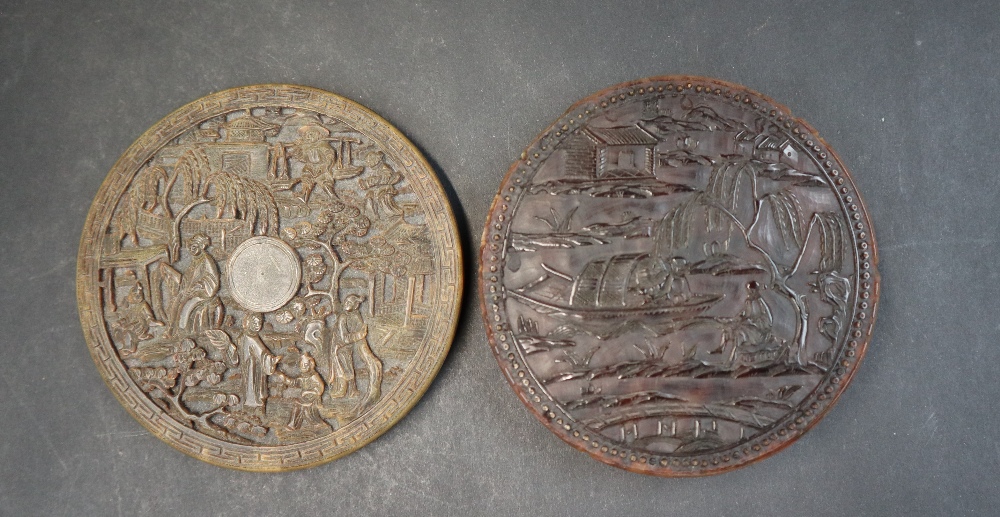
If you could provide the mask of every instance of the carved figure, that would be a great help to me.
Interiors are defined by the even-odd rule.
[[[403,179],[402,175],[385,163],[383,153],[377,151],[368,153],[365,160],[370,172],[368,176],[359,179],[359,186],[365,190],[366,203],[376,217],[385,218],[401,215],[403,212],[397,204],[394,198],[399,192],[394,185]]]
[[[119,319],[115,323],[115,328],[121,333],[126,344],[126,348],[121,349],[123,353],[135,353],[139,342],[152,339],[153,335],[150,331],[150,327],[163,326],[163,323],[157,320],[144,296],[141,283],[134,282],[128,294],[118,308]]]
[[[733,331],[727,334],[726,364],[733,366],[738,363],[740,353],[768,344],[775,339],[771,333],[773,318],[770,307],[763,296],[764,287],[755,281],[751,281],[746,284],[747,292],[747,297],[739,314]]]
[[[324,354],[328,362],[328,374],[329,384],[334,387],[334,391],[331,395],[335,398],[344,397],[347,393],[347,382],[345,378],[345,370],[340,356],[336,338],[331,335],[328,342],[324,340],[326,326],[324,320],[326,315],[313,318],[305,324],[304,333],[304,341],[314,349],[317,354]]]
[[[676,256],[664,261],[654,261],[652,266],[646,273],[645,278],[637,277],[635,281],[647,287],[640,287],[641,292],[648,297],[647,302],[661,299],[665,299],[674,304],[681,304],[689,299],[692,295],[687,277],[689,269],[687,260],[682,257]]]
[[[222,325],[223,307],[218,297],[220,278],[218,267],[215,261],[206,251],[212,242],[206,234],[197,234],[188,241],[188,249],[192,256],[190,264],[178,281],[175,276],[174,282],[179,284],[179,289],[170,309],[170,326],[165,337],[171,337],[180,330],[185,330],[194,335],[208,329],[217,329]]]
[[[338,327],[340,343],[338,352],[347,351],[341,355],[345,374],[342,382],[337,381],[336,394],[332,396],[344,395],[348,397],[357,396],[356,378],[354,364],[354,358],[359,355],[368,370],[368,392],[365,403],[370,403],[379,399],[381,395],[382,370],[383,364],[374,354],[369,346],[368,339],[368,327],[358,309],[365,297],[350,293],[343,302],[343,313],[339,316]]]
[[[690,77],[667,77],[627,83],[578,102],[524,151],[498,192],[483,235],[480,259],[482,308],[495,354],[519,397],[563,439],[609,463],[645,473],[679,475],[719,472],[778,450],[785,443],[780,432],[797,437],[811,416],[821,414],[845,385],[867,341],[878,293],[874,243],[862,202],[841,162],[809,128],[767,99],[733,84]],[[417,256],[386,231],[384,236],[400,255]],[[386,291],[376,284],[371,296]]]
[[[299,375],[293,379],[286,379],[286,388],[284,392],[285,398],[291,399],[293,404],[291,416],[286,428],[290,430],[295,430],[325,425],[320,417],[317,406],[320,402],[325,389],[325,383],[315,369],[315,362],[309,353],[304,353],[300,356]]]
[[[260,315],[255,313],[250,313],[243,319],[243,330],[238,340],[239,360],[243,377],[243,406],[249,408],[258,408],[263,407],[267,393],[266,386],[267,376],[275,373],[276,366],[283,356],[274,356],[264,344],[259,335],[262,325],[262,319]]]
[[[303,163],[301,183],[301,199],[307,204],[314,188],[319,185],[332,200],[337,198],[334,188],[335,182],[331,172],[336,162],[337,153],[329,144],[329,130],[321,126],[315,125],[307,125],[298,129],[298,137],[287,149],[287,155]]]
[[[81,314],[87,328],[108,330],[91,337],[95,358],[116,363],[133,382],[108,377],[110,386],[148,428],[184,428],[162,438],[204,460],[241,469],[284,470],[327,461],[359,447],[362,434],[383,431],[414,403],[430,381],[450,342],[460,289],[459,245],[452,215],[431,170],[400,134],[361,106],[323,91],[284,85],[236,89],[191,105],[198,114],[179,112],[139,143],[141,163],[122,159],[93,208],[80,251]],[[261,448],[279,446],[304,453],[299,458],[284,454],[278,466]],[[334,435],[334,428],[358,430]]]

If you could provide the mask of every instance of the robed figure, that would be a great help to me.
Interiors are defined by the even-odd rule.
[[[399,193],[395,186],[398,182],[402,181],[403,176],[385,163],[383,153],[376,151],[369,153],[366,157],[366,164],[369,168],[369,174],[358,181],[360,187],[365,190],[366,202],[374,214],[380,218],[387,218],[402,215],[403,211],[396,203],[395,198]]]
[[[730,367],[734,367],[740,364],[740,354],[744,352],[752,352],[772,345],[775,339],[772,333],[773,319],[772,313],[769,305],[763,296],[764,286],[752,279],[747,285],[747,296],[742,309],[733,326],[724,336],[725,356]]]
[[[338,354],[343,350],[342,362],[344,373],[343,381],[340,381],[332,396],[343,396],[352,397],[358,395],[354,364],[355,357],[359,356],[368,371],[368,390],[365,401],[366,404],[376,402],[381,397],[382,370],[383,364],[372,351],[368,343],[368,327],[358,309],[364,299],[361,295],[351,294],[344,299],[343,311],[338,320],[338,331],[340,342],[338,349]]]
[[[243,406],[251,408],[263,407],[267,393],[267,376],[273,374],[281,356],[272,355],[259,336],[262,325],[262,320],[260,314],[249,314],[244,319],[243,325],[244,329],[239,338],[238,347],[240,364],[244,382],[243,399]]]
[[[220,273],[214,260],[206,251],[211,242],[209,236],[199,233],[189,240],[189,250],[192,256],[190,264],[179,280],[179,290],[172,304],[170,327],[166,335],[171,336],[178,330],[183,329],[195,335],[207,329],[217,329],[222,325],[223,307],[218,295],[220,286]]]

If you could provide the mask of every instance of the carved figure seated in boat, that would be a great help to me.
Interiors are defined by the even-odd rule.
[[[690,270],[686,259],[675,256],[665,261],[649,258],[645,260],[646,264],[640,266],[644,279],[638,275],[634,276],[637,285],[632,287],[645,296],[647,303],[662,299],[666,299],[676,304],[681,304],[688,300],[692,295],[687,277]]]
[[[513,296],[529,304],[541,313],[582,318],[599,318],[604,319],[652,316],[680,319],[693,316],[709,308],[721,299],[721,294],[691,294],[687,279],[687,262],[679,256],[665,261],[652,258],[646,253],[632,253],[591,260],[575,278],[545,265],[541,265],[548,274],[538,280],[511,292]],[[563,284],[554,288],[551,283]]]

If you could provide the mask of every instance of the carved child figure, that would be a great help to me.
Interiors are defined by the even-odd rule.
[[[126,341],[126,347],[121,350],[125,354],[136,353],[138,342],[153,338],[150,327],[157,326],[163,326],[163,323],[157,320],[143,294],[142,283],[134,282],[129,292],[118,308],[119,318],[115,324],[116,329],[121,333],[122,339]]]
[[[306,429],[324,425],[317,408],[325,389],[325,384],[321,376],[315,371],[315,361],[309,353],[302,353],[300,357],[299,376],[292,378],[282,375],[286,388],[283,393],[284,397],[292,401],[293,407],[290,420],[286,426],[288,430]]]

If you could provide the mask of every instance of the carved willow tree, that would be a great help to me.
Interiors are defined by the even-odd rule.
[[[785,297],[794,309],[796,316],[795,334],[788,346],[788,360],[802,367],[807,363],[803,356],[808,332],[809,308],[806,302],[807,294],[798,292],[789,282],[802,265],[812,233],[819,232],[819,254],[818,269],[809,273],[816,275],[814,291],[823,290],[827,302],[835,306],[834,316],[823,321],[823,335],[840,334],[843,318],[837,306],[840,301],[846,302],[848,287],[840,273],[844,265],[847,234],[841,215],[833,212],[814,212],[803,229],[802,211],[793,180],[801,180],[802,172],[790,177],[775,173],[788,168],[782,164],[740,156],[727,155],[713,166],[706,189],[693,194],[665,215],[657,230],[655,255],[666,258],[689,245],[692,232],[702,224],[707,231],[724,231],[729,240],[734,231],[759,258],[759,263],[769,274],[766,288]],[[765,176],[779,188],[762,193],[761,180]],[[775,255],[787,255],[794,250],[796,259],[790,264],[783,264]],[[748,181],[751,199],[746,202],[740,196],[743,183]],[[778,239],[762,240],[757,236],[762,232],[776,232]],[[762,222],[766,206],[771,216],[766,228]],[[747,204],[752,207],[749,214],[738,214]],[[775,241],[784,249],[768,249]]]
[[[204,149],[193,148],[186,151],[178,160],[166,185],[162,204],[168,216],[173,218],[169,242],[171,261],[176,262],[179,258],[182,220],[196,207],[203,204],[212,204],[216,210],[216,218],[229,218],[242,220],[248,224],[251,232],[257,235],[271,235],[277,231],[279,219],[277,204],[270,190],[262,182],[223,170],[213,170]],[[173,216],[168,201],[170,193],[179,180],[183,186],[180,195],[181,209]]]

